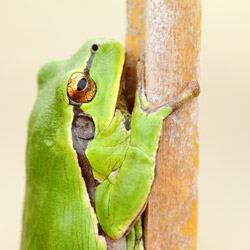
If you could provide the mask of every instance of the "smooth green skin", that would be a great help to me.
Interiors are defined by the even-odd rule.
[[[50,62],[41,69],[38,77],[39,89],[37,100],[30,118],[29,125],[26,156],[27,172],[26,190],[21,249],[58,250],[70,249],[85,250],[106,249],[106,242],[103,236],[98,235],[97,221],[108,236],[117,239],[123,237],[146,203],[154,178],[155,158],[162,126],[163,119],[171,113],[171,108],[165,107],[148,115],[142,110],[138,94],[136,95],[135,106],[131,118],[131,130],[126,130],[124,126],[125,117],[130,116],[126,110],[116,108],[117,100],[125,57],[125,50],[122,45],[114,41],[105,39],[96,39],[88,42],[73,56],[69,60]],[[90,75],[97,85],[97,93],[92,101],[81,105],[81,109],[86,113],[91,115],[95,123],[96,131],[94,139],[88,143],[86,154],[93,170],[94,177],[100,182],[96,190],[95,197],[96,215],[90,204],[88,195],[72,142],[71,128],[73,116],[73,109],[69,102],[66,91],[68,80],[73,73],[83,71],[90,56],[90,48],[94,43],[99,45],[90,70]],[[138,222],[128,237],[128,250],[136,239],[136,249],[143,249],[139,239],[142,233],[139,228]]]

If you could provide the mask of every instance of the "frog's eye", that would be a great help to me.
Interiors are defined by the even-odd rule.
[[[67,94],[70,100],[78,104],[90,102],[94,97],[96,92],[96,85],[94,81],[87,74],[79,72],[73,74],[70,78],[68,82],[67,90]]]

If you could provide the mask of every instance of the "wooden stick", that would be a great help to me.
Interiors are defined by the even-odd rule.
[[[201,27],[201,5],[200,0],[127,0],[127,47],[128,51],[127,92],[132,103],[135,86],[135,67],[139,54],[145,50],[146,54],[146,85],[147,97],[151,104],[157,106],[170,100],[179,94],[192,79],[197,79],[199,75],[199,62]],[[198,116],[198,101],[196,98],[166,119],[164,123],[157,160],[157,176],[150,197],[147,209],[144,215],[144,230],[145,246],[147,250],[182,250],[186,249],[193,250],[197,249],[197,183],[198,161],[198,132],[197,128]]]

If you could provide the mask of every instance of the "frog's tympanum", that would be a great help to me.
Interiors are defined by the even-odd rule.
[[[27,169],[27,176],[21,250],[95,250],[112,249],[109,242],[116,241],[123,237],[127,249],[143,249],[143,232],[140,218],[146,206],[155,175],[155,161],[163,120],[186,102],[199,94],[199,84],[195,81],[191,81],[184,90],[173,100],[157,108],[152,109],[148,104],[144,89],[144,62],[139,62],[137,68],[138,85],[132,113],[128,112],[126,101],[122,90],[125,55],[125,48],[120,44],[112,40],[104,39],[90,40],[74,55],[69,60],[55,61],[51,62],[42,67],[38,75],[39,90],[37,99],[29,121],[26,157]]]

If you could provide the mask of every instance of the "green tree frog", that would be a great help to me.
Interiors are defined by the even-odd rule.
[[[132,115],[128,112],[125,98],[122,92],[125,56],[125,49],[120,43],[107,39],[96,39],[86,42],[81,49],[68,60],[54,61],[43,66],[38,75],[39,91],[29,122],[26,156],[27,174],[21,249],[26,250],[97,250],[112,249],[110,242],[126,237],[126,249],[143,249],[143,235],[140,218],[145,208],[155,175],[155,161],[163,120],[186,102],[199,94],[199,84],[195,81],[191,81],[186,88],[172,101],[152,110],[148,104],[144,89],[144,62],[138,62],[138,84]]]

